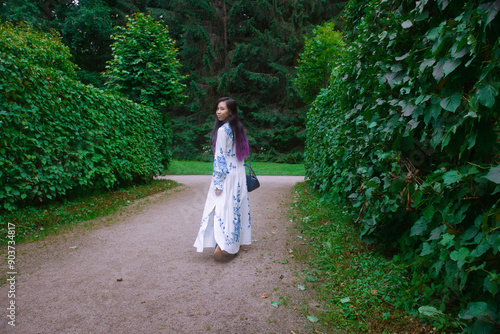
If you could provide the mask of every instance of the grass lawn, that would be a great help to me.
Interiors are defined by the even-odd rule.
[[[305,176],[305,171],[304,164],[287,164],[263,162],[252,162],[251,165],[257,176],[263,175],[278,176]],[[187,161],[180,161],[174,160],[169,167],[166,173],[168,175],[212,175],[213,163],[211,162]]]

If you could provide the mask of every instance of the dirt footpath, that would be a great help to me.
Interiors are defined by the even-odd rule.
[[[314,325],[297,311],[304,306],[305,291],[299,291],[296,286],[303,283],[293,273],[298,270],[289,256],[290,241],[295,236],[286,230],[293,225],[285,216],[291,187],[304,177],[260,177],[262,187],[250,194],[253,244],[244,249],[237,258],[225,264],[213,261],[213,251],[208,249],[203,253],[197,253],[193,245],[197,233],[210,180],[210,176],[169,176],[183,186],[126,207],[119,213],[95,223],[92,228],[79,226],[72,232],[48,238],[43,241],[17,246],[16,318],[15,327],[7,325],[8,285],[0,286],[0,333],[86,333],[128,334],[145,333],[222,333],[227,334],[266,333],[312,333]],[[271,302],[281,302],[277,308]]]

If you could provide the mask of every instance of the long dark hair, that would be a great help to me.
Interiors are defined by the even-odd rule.
[[[243,126],[238,116],[237,104],[236,101],[229,97],[221,97],[217,102],[213,110],[216,111],[219,103],[224,101],[231,114],[227,122],[231,128],[233,133],[233,137],[236,149],[236,155],[239,161],[243,161],[245,157],[249,157],[249,149],[248,140]],[[214,128],[212,132],[212,143],[214,150],[216,145],[217,137],[217,133],[219,128],[225,123],[218,120],[217,116],[215,116],[215,121]]]

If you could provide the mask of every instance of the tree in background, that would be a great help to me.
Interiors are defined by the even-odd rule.
[[[204,148],[209,150],[209,142],[206,137],[213,121],[212,104],[220,96],[229,95],[235,98],[241,107],[241,116],[247,129],[253,158],[276,161],[293,162],[301,161],[304,139],[304,120],[307,107],[301,100],[298,91],[292,81],[294,68],[303,43],[303,36],[316,25],[332,19],[341,11],[340,1],[321,1],[301,0],[282,2],[266,0],[253,1],[229,0],[192,1],[150,1],[153,16],[160,17],[172,28],[172,36],[179,41],[180,57],[186,72],[190,74],[186,103],[178,110],[172,110],[177,116],[173,117],[175,154],[179,158],[191,159],[199,157]]]
[[[16,23],[23,22],[28,22],[39,30],[48,31],[53,28],[60,33],[63,43],[69,47],[73,56],[73,62],[79,65],[78,78],[85,83],[101,87],[105,84],[102,76],[106,63],[111,57],[111,41],[110,37],[113,31],[113,27],[119,25],[125,25],[127,15],[140,11],[146,11],[145,6],[138,6],[138,1],[124,0],[80,0],[76,3],[72,0],[2,0],[0,4],[0,20]]]
[[[168,28],[152,18],[141,13],[137,13],[130,17],[126,27],[117,27],[117,33],[111,38],[114,42],[112,46],[113,58],[108,64],[105,76],[107,80],[106,84],[111,90],[116,91],[135,102],[141,103],[152,107],[165,115],[165,130],[170,132],[170,119],[164,114],[168,107],[181,103],[183,98],[182,92],[186,86],[181,82],[185,77],[180,74],[181,63],[177,60],[177,51],[174,40],[169,37]],[[170,153],[164,152],[167,163],[170,159]]]
[[[309,104],[313,102],[321,89],[327,87],[333,68],[334,60],[340,58],[345,44],[339,31],[334,31],[334,23],[328,22],[314,29],[311,38],[305,37],[305,41],[304,52],[299,55],[298,65],[296,69],[294,82],[297,86],[305,102]]]

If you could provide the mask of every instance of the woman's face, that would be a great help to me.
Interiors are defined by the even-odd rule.
[[[226,105],[226,101],[220,101],[217,107],[216,114],[217,117],[220,122],[226,122],[231,115],[231,114],[229,110]]]

